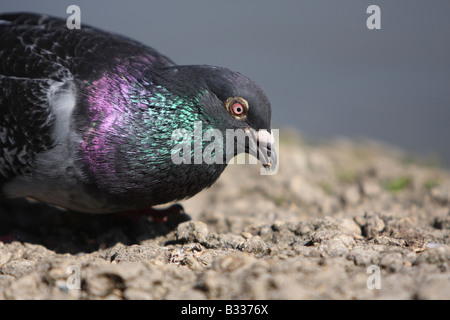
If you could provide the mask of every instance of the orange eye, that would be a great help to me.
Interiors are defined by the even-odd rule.
[[[247,117],[249,106],[247,100],[244,99],[240,97],[229,97],[225,103],[226,108],[230,114],[234,117],[238,119],[243,119]]]

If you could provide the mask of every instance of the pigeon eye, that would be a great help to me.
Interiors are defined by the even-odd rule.
[[[240,114],[244,113],[244,109],[243,105],[239,103],[235,103],[232,107],[232,109],[233,113],[237,115],[242,115]]]
[[[244,99],[239,97],[232,97],[226,100],[226,107],[229,113],[234,117],[238,119],[242,119],[246,117],[248,112],[248,104],[247,100]]]

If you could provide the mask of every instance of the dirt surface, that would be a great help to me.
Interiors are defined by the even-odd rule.
[[[230,165],[212,188],[183,203],[186,213],[172,216],[165,222],[157,224],[143,216],[136,220],[106,215],[75,214],[37,203],[31,204],[22,200],[1,203],[0,211],[0,272],[0,299],[450,299],[450,173],[434,165],[416,161],[400,151],[374,142],[339,140],[320,143],[306,143],[297,133],[285,130],[280,139],[280,171],[274,176],[260,175],[260,165]]]

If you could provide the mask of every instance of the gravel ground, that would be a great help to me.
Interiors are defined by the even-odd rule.
[[[317,143],[307,142],[296,132],[285,130],[280,139],[280,171],[274,176],[260,176],[260,165],[230,165],[215,186],[182,203],[186,213],[172,216],[164,223],[154,223],[146,217],[135,219],[106,215],[74,214],[41,204],[18,200],[3,202],[0,207],[0,234],[5,241],[0,243],[0,299],[450,299],[450,173],[427,161],[417,161],[399,150],[371,141],[351,141],[343,139]]]

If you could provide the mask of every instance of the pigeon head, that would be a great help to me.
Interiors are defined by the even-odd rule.
[[[202,66],[176,66],[167,68],[163,74],[171,74],[165,78],[173,82],[169,85],[165,84],[166,88],[175,88],[176,94],[181,95],[197,94],[201,92],[200,104],[203,108],[197,112],[203,113],[212,124],[214,128],[220,130],[226,139],[228,132],[234,132],[234,141],[232,149],[226,151],[229,160],[230,152],[234,155],[245,152],[257,157],[266,169],[275,169],[277,162],[277,156],[274,150],[274,139],[271,127],[271,104],[261,87],[248,77],[228,69],[212,66],[200,65]],[[238,133],[243,133],[244,137]]]

